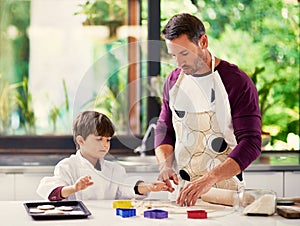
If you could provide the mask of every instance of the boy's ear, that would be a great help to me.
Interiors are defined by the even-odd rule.
[[[82,145],[84,142],[84,138],[82,136],[78,135],[76,138],[76,142],[80,145]]]

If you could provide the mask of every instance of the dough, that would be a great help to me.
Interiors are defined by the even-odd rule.
[[[48,210],[53,209],[56,207],[53,205],[41,205],[37,206],[37,209],[44,210]]]
[[[45,211],[40,209],[34,208],[30,208],[29,212],[32,213],[44,213]]]
[[[51,210],[47,210],[46,209],[45,214],[64,214],[64,212],[60,210],[56,209],[49,209]]]
[[[73,207],[69,206],[62,206],[54,208],[61,211],[72,211],[73,209]]]
[[[77,211],[71,211],[70,214],[73,215],[84,215],[85,213],[84,212],[80,210],[75,210]]]

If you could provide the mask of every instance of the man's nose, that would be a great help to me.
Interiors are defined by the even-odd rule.
[[[176,58],[176,62],[178,67],[180,68],[185,64],[185,60],[184,57],[179,57],[181,56],[177,57]]]

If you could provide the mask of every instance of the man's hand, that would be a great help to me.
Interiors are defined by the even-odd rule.
[[[192,206],[196,204],[198,198],[203,194],[204,194],[210,190],[214,183],[208,180],[204,177],[202,177],[197,179],[192,182],[187,183],[187,184],[181,191],[177,199],[177,204],[180,204],[178,205],[182,206],[185,204],[188,206]]]
[[[185,201],[188,206],[195,205],[198,198],[203,194],[207,193],[215,183],[232,177],[240,173],[242,171],[241,170],[238,164],[234,159],[228,158],[225,161],[206,174],[199,178],[187,184],[181,191],[177,200],[177,205],[178,203],[181,207],[183,205]]]
[[[173,180],[174,184],[178,185],[178,179],[177,175],[173,169],[173,168],[165,166],[163,166],[160,171],[159,175],[158,176],[158,180],[161,181],[165,182],[168,188],[167,190],[170,192],[172,192],[176,189],[173,188],[171,183],[170,180]]]
[[[161,181],[165,182],[168,187],[167,191],[172,192],[175,190],[172,186],[170,180],[173,180],[174,184],[178,185],[178,178],[176,173],[172,167],[172,166],[174,159],[174,147],[168,144],[163,144],[165,145],[161,145],[155,149],[155,153],[157,158],[160,171],[160,172],[158,176],[158,180]]]

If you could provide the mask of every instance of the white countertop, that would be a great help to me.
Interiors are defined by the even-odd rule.
[[[0,201],[0,213],[1,225],[6,226],[27,226],[35,225],[60,226],[65,225],[80,226],[84,224],[84,226],[96,226],[103,225],[108,226],[112,225],[115,226],[122,225],[139,226],[168,225],[189,225],[193,226],[197,224],[205,226],[220,226],[224,225],[237,226],[255,226],[259,225],[268,226],[300,226],[300,219],[286,219],[280,216],[276,215],[265,217],[244,216],[237,212],[231,212],[224,216],[214,216],[210,217],[209,214],[207,219],[187,219],[187,214],[169,214],[168,219],[151,219],[145,218],[141,215],[129,218],[123,218],[115,215],[115,209],[112,208],[112,201],[106,200],[99,200],[97,201],[85,201],[83,202],[92,214],[86,219],[58,220],[37,221],[32,219],[27,213],[23,204],[25,201]]]
[[[42,154],[0,154],[0,173],[53,173],[54,167],[60,160],[64,158],[70,155],[64,154],[52,154],[48,155]],[[264,152],[261,156],[250,165],[245,171],[300,171],[300,152],[271,152],[273,153]],[[158,173],[158,168],[155,156],[147,156],[146,160],[137,156],[120,156],[115,159],[124,158],[130,158],[132,159],[137,158],[133,162],[119,161],[119,164],[123,165],[128,173],[135,172],[149,172]],[[135,165],[136,161],[139,165]],[[142,163],[145,161],[145,164]]]

